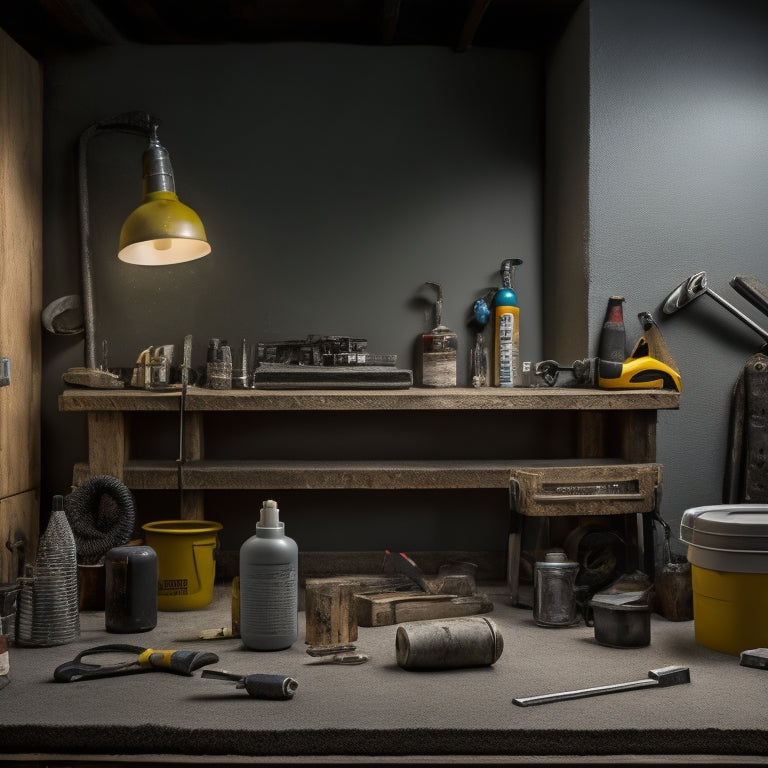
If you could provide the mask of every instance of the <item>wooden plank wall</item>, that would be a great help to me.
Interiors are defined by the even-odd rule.
[[[23,540],[25,556],[31,559],[36,549],[39,525],[40,451],[42,262],[42,75],[40,65],[9,37],[0,30],[0,205],[0,357],[10,358],[11,384],[0,388],[0,582],[15,580],[19,563],[19,547],[12,551],[8,546]]]

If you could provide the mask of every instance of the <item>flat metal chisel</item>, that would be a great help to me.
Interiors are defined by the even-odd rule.
[[[588,697],[624,691],[653,687],[666,687],[690,682],[690,673],[688,667],[670,666],[649,671],[647,679],[625,683],[613,684],[578,690],[533,696],[513,699],[513,703],[523,707]]]

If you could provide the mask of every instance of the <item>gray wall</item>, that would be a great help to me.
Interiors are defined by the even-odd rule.
[[[212,256],[186,267],[150,270],[121,265],[112,256],[120,221],[139,196],[137,139],[113,136],[94,143],[92,168],[99,336],[110,339],[112,364],[130,364],[142,347],[195,337],[195,362],[200,362],[209,337],[272,339],[319,333],[346,333],[368,337],[372,351],[393,352],[410,368],[413,342],[431,324],[419,288],[427,279],[444,284],[447,320],[468,348],[467,315],[472,301],[497,280],[498,264],[509,255],[526,260],[519,271],[524,359],[555,357],[565,362],[594,353],[608,295],[624,294],[629,345],[638,336],[637,312],[652,310],[683,375],[681,410],[659,414],[659,457],[665,472],[662,512],[676,532],[685,507],[720,502],[731,388],[743,360],[762,345],[760,338],[705,296],[673,317],[661,316],[662,299],[685,277],[706,269],[712,287],[764,325],[768,323],[727,285],[734,273],[753,273],[765,280],[768,192],[768,21],[763,3],[734,0],[593,0],[581,7],[545,72],[534,54],[473,49],[461,56],[443,49],[289,45],[112,49],[46,62],[46,181],[45,300],[79,290],[72,148],[80,130],[95,119],[129,109],[146,109],[163,118],[161,137],[172,154],[181,199],[202,214],[214,249]],[[293,532],[304,547],[504,548],[504,499],[463,496],[349,498],[338,525],[326,522],[338,508],[328,499],[297,494],[279,501],[300,511]],[[44,343],[44,497],[68,488],[72,463],[85,457],[84,421],[55,411],[61,371],[82,361],[81,341],[47,336]],[[210,504],[229,524],[232,547],[249,532],[259,495],[234,495]],[[459,420],[428,426],[478,456],[492,428]],[[311,451],[359,449],[344,445],[352,433],[319,423]],[[429,441],[401,421],[405,443],[414,454]],[[259,442],[233,425],[219,442]],[[378,445],[395,454],[400,447],[381,423]],[[169,456],[174,457],[173,427],[163,427]],[[149,516],[162,513],[143,498]]]
[[[214,251],[208,258],[172,268],[144,268],[122,264],[115,256],[120,223],[139,200],[141,139],[113,133],[91,141],[90,175],[98,345],[109,339],[111,365],[131,365],[145,346],[170,343],[180,346],[186,333],[194,335],[193,364],[203,363],[209,337],[263,342],[323,333],[367,337],[371,352],[397,353],[401,368],[411,368],[414,341],[433,325],[434,292],[422,289],[425,281],[441,282],[445,291],[444,322],[461,335],[460,385],[467,385],[468,321],[473,301],[498,282],[503,258],[522,257],[517,283],[522,309],[522,348],[526,359],[539,359],[542,207],[542,71],[535,53],[476,49],[465,55],[438,48],[280,44],[255,46],[120,47],[46,61],[46,174],[45,301],[79,291],[77,229],[73,149],[80,131],[96,119],[132,109],[146,109],[162,120],[160,137],[171,153],[180,199],[199,211]],[[341,494],[342,502],[316,494],[280,494],[278,500],[297,540],[306,549],[395,547],[503,549],[506,539],[505,493],[484,501],[461,494],[393,494],[377,500],[374,494]],[[309,420],[289,437],[276,423],[266,443],[264,432],[226,419],[211,440],[233,455],[274,457],[371,454],[434,457],[453,439],[459,452],[481,452],[493,424],[472,438],[460,419],[425,426],[436,435],[437,448],[403,416],[378,421]],[[69,487],[72,463],[85,458],[84,416],[56,413],[61,372],[83,361],[82,339],[46,336],[44,354],[44,499]],[[209,494],[209,515],[226,523],[225,546],[237,546],[251,531],[261,494]],[[141,437],[174,459],[176,424],[150,420]],[[143,518],[176,517],[175,495],[139,496]],[[459,521],[469,503],[475,508],[471,537]]]
[[[663,512],[677,534],[681,513],[690,506],[720,503],[726,449],[731,388],[745,359],[761,348],[764,340],[705,295],[673,316],[663,316],[660,307],[667,294],[688,276],[705,269],[711,288],[766,328],[768,319],[732,290],[727,281],[736,274],[753,274],[767,283],[768,205],[768,8],[763,2],[688,0],[591,0],[589,126],[589,322],[593,340],[599,331],[607,296],[616,292],[626,296],[625,317],[633,339],[641,332],[635,318],[640,311],[652,311],[682,373],[683,389],[680,411],[660,413],[658,456],[665,470]]]

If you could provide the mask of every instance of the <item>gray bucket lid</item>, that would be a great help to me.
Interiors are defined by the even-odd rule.
[[[768,504],[732,504],[696,507],[686,510],[681,518],[680,539],[689,545],[688,559],[692,564],[715,570],[755,573],[768,573]]]

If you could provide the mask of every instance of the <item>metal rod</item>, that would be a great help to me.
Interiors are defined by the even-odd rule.
[[[690,683],[690,673],[688,667],[670,666],[649,671],[647,679],[570,691],[519,698],[513,699],[513,703],[522,707],[581,698],[658,686],[665,687],[682,684]]]
[[[645,679],[626,683],[599,686],[591,688],[548,694],[513,699],[513,703],[519,706],[532,706],[540,704],[583,698],[611,693],[652,687],[658,685],[658,681],[650,679]]]
[[[722,306],[747,325],[768,342],[768,332],[728,302],[705,285],[705,292],[709,295]]]
[[[91,369],[96,369],[95,313],[94,304],[94,288],[90,226],[89,198],[87,172],[87,151],[90,140],[98,133],[108,130],[115,130],[139,135],[150,138],[155,134],[159,121],[146,112],[130,112],[97,122],[89,126],[81,133],[78,144],[78,189],[80,236],[81,283],[85,341],[85,367]]]

